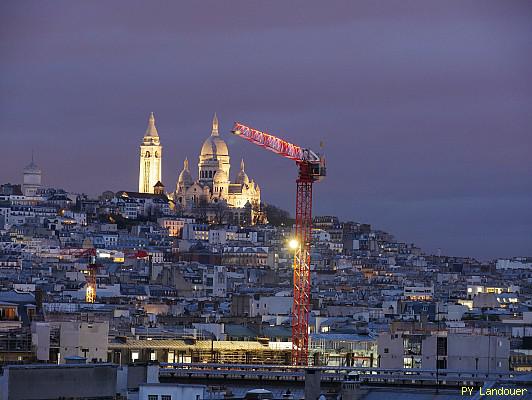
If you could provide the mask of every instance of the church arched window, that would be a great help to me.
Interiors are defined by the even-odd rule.
[[[158,158],[159,156],[158,152],[156,150],[155,154],[155,158]]]
[[[212,171],[209,171],[209,178],[212,178],[213,176]]]
[[[147,151],[145,155],[145,157],[150,157],[151,156],[149,151]]]

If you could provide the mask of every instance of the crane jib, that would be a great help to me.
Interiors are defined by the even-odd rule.
[[[266,148],[287,158],[297,161],[320,162],[320,158],[316,153],[311,150],[295,145],[275,136],[269,134],[252,128],[238,122],[235,122],[232,132],[237,135],[241,136],[251,142]]]

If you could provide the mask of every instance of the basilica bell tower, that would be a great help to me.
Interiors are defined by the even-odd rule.
[[[149,116],[148,126],[142,142],[140,146],[140,162],[139,183],[139,187],[138,191],[141,193],[154,193],[154,188],[157,183],[161,181],[161,172],[162,148],[155,124],[155,118],[153,112]]]

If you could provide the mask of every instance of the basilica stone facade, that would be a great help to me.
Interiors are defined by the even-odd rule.
[[[212,208],[217,205],[224,205],[231,209],[250,208],[256,211],[260,208],[260,187],[254,180],[249,178],[245,171],[244,160],[240,164],[240,169],[234,181],[230,181],[230,158],[227,145],[219,133],[217,117],[215,113],[213,120],[211,134],[203,143],[199,157],[198,168],[198,179],[194,179],[191,174],[188,159],[185,159],[183,169],[179,175],[174,196],[176,207],[186,210],[198,209],[203,207]]]
[[[261,193],[259,185],[246,174],[243,159],[240,164],[240,169],[234,181],[230,181],[230,158],[227,145],[220,135],[218,125],[218,120],[215,113],[212,123],[211,134],[203,143],[199,157],[197,179],[192,176],[190,169],[188,158],[184,160],[183,169],[178,176],[175,191],[166,195],[173,200],[176,212],[198,215],[210,221],[221,223],[230,223],[251,224],[264,221],[264,214],[260,211]],[[152,112],[149,119],[148,128],[142,142],[140,151],[139,192],[157,194],[164,186],[160,183],[161,177],[162,147],[155,124],[155,119]]]

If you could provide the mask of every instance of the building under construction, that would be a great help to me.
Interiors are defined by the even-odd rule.
[[[172,363],[207,363],[240,364],[284,365],[291,365],[291,341],[271,341],[266,338],[258,338],[253,341],[235,340],[185,339],[134,339],[118,337],[109,343],[108,356],[108,361],[118,364],[142,363],[147,362]],[[333,366],[378,367],[378,357],[375,337],[352,334],[313,334],[310,338],[310,364],[315,366],[328,365]]]
[[[134,340],[117,338],[114,342],[109,343],[109,361],[118,364],[126,364],[138,362],[200,363],[254,364],[291,365],[291,348],[290,343],[282,342],[271,342],[267,340],[247,341],[225,341],[186,339],[175,340],[171,339],[157,340]]]

